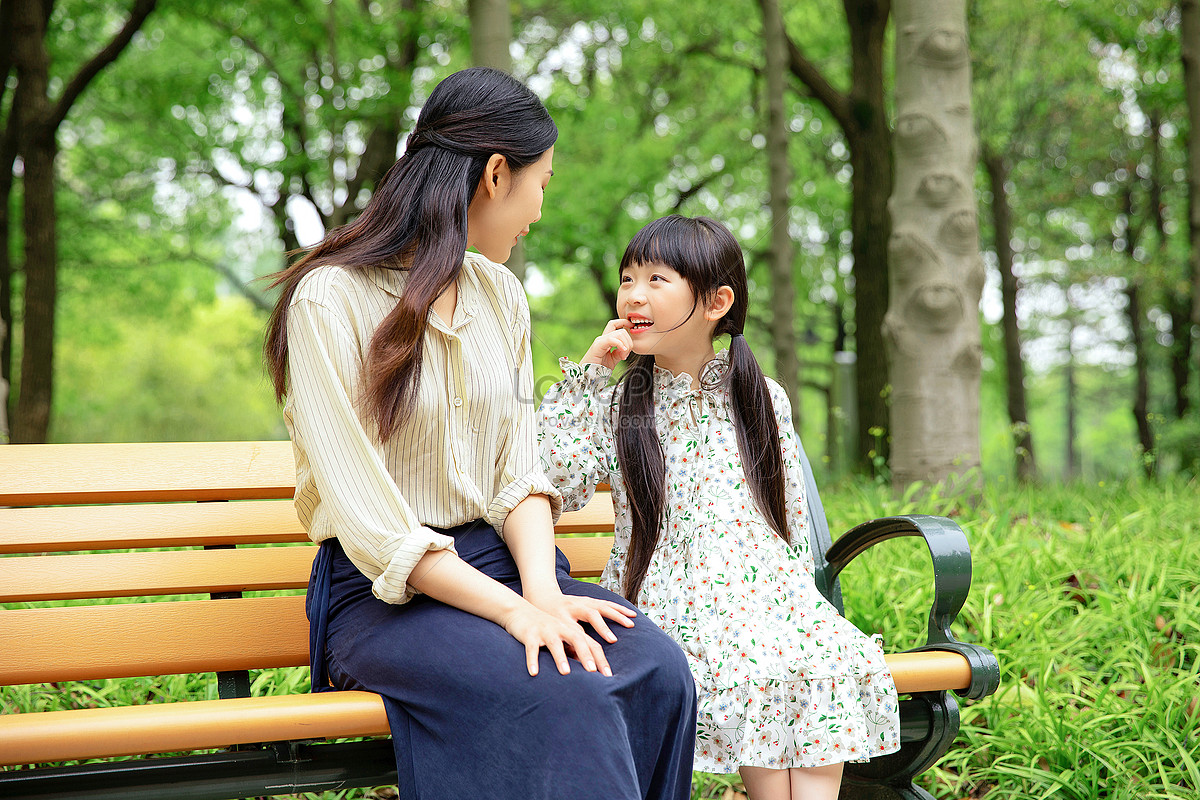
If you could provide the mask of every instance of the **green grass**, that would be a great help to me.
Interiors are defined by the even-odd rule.
[[[835,534],[877,516],[919,512],[950,515],[967,531],[975,563],[971,594],[955,629],[959,638],[988,645],[1001,660],[1002,683],[997,695],[962,707],[962,730],[953,748],[919,783],[939,798],[1051,798],[1067,800],[1200,797],[1200,483],[1169,479],[1157,484],[1135,481],[1025,488],[1001,481],[989,483],[973,505],[941,496],[937,490],[914,491],[899,499],[875,484],[849,481],[828,489],[823,497]],[[842,574],[848,616],[865,631],[883,633],[889,652],[920,644],[931,598],[931,569],[921,541],[895,539],[863,555]],[[0,712],[54,707],[140,703],[170,698],[202,699],[216,694],[207,676],[0,689]],[[307,681],[306,670],[257,672],[255,693],[299,690]],[[695,799],[721,798],[737,777],[696,775]],[[357,790],[304,797],[326,800],[388,796]]]
[[[1200,798],[1200,713],[1195,698],[1200,695],[1200,484],[1171,479],[1157,485],[1135,481],[1025,489],[1001,482],[989,485],[974,508],[931,494],[923,503],[890,499],[882,490],[858,484],[839,487],[824,499],[838,531],[865,517],[921,510],[953,516],[969,535],[974,561],[973,589],[956,630],[961,639],[981,642],[998,654],[1003,682],[996,695],[962,709],[962,731],[954,749],[920,783],[941,798]],[[918,541],[889,542],[843,573],[848,615],[863,628],[883,631],[891,650],[917,643],[929,600],[930,574]]]

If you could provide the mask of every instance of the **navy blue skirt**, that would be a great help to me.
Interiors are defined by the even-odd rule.
[[[401,606],[374,598],[370,582],[350,561],[335,538],[322,542],[308,595],[314,691],[328,686],[373,691],[383,696],[393,737],[401,799],[410,800],[489,798],[520,800],[684,800],[689,797],[696,714],[694,682],[681,649],[640,612],[632,629],[612,624],[617,643],[603,643],[614,677],[588,672],[572,658],[570,675],[560,675],[547,650],[541,652],[538,677],[528,676],[523,645],[494,623],[420,594]],[[488,523],[478,521],[442,531],[454,537],[458,556],[487,575],[519,592],[519,573],[507,547]],[[594,584],[572,580],[566,556],[557,551],[557,578],[564,593],[626,602]]]

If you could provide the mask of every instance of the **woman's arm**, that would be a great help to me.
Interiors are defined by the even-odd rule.
[[[320,498],[322,538],[331,531],[338,537],[348,557],[371,582],[374,596],[389,603],[404,603],[413,595],[407,584],[408,575],[427,551],[453,549],[453,540],[421,524],[388,471],[379,445],[365,430],[354,405],[362,368],[358,346],[345,315],[338,310],[336,294],[319,284],[302,286],[303,295],[290,306],[287,320],[290,428],[294,443],[302,453]]]
[[[453,539],[421,525],[395,485],[376,446],[363,427],[352,402],[362,367],[354,338],[342,316],[320,303],[302,299],[289,309],[289,396],[294,436],[304,452],[321,496],[321,504],[330,516],[348,557],[372,582],[375,595],[388,602],[403,603],[417,591],[499,624],[526,647],[529,674],[537,675],[537,654],[541,647],[549,649],[561,673],[568,673],[567,647],[579,653],[586,669],[594,671],[599,668],[590,646],[597,644],[576,624],[537,608],[516,593],[462,561],[453,550]]]
[[[535,606],[564,620],[589,623],[603,639],[611,643],[617,639],[605,621],[610,620],[627,627],[633,627],[634,611],[618,603],[562,593],[555,575],[555,547],[549,500],[543,495],[530,495],[509,515],[506,524],[506,541],[520,572],[523,596]],[[594,656],[605,670],[608,666],[601,647],[589,638]],[[579,654],[580,660],[584,660],[583,654]]]
[[[538,675],[538,653],[543,646],[551,653],[560,674],[569,674],[568,650],[574,654],[588,671],[599,671],[611,677],[611,670],[600,646],[572,619],[566,619],[542,610],[508,588],[465,563],[456,553],[449,551],[431,551],[422,558],[410,575],[409,584],[419,591],[433,598],[496,623],[525,646],[528,672],[532,676]]]

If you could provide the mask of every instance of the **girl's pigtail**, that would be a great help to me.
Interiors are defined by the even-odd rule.
[[[752,496],[774,530],[786,541],[791,542],[786,519],[786,483],[778,423],[766,379],[749,346],[740,333],[731,337],[727,378],[739,451]]]
[[[654,357],[650,355],[635,355],[629,359],[627,369],[621,379],[616,447],[622,476],[629,496],[632,521],[631,541],[626,560],[622,590],[626,599],[635,604],[659,538],[661,522],[665,508],[665,460],[657,435],[654,417]]]

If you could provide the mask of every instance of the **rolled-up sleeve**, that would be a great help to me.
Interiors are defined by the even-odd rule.
[[[524,295],[520,293],[517,299],[513,329],[513,352],[516,357],[514,383],[516,407],[509,435],[501,445],[498,457],[499,476],[496,484],[501,487],[489,505],[487,519],[501,537],[508,514],[527,497],[536,494],[546,495],[551,503],[553,519],[557,521],[562,512],[562,496],[543,470],[539,456],[538,441],[537,404],[535,395],[531,353],[529,308]]]
[[[415,593],[406,583],[417,562],[430,550],[453,549],[453,539],[420,524],[386,468],[383,454],[365,429],[353,405],[362,367],[357,342],[346,322],[330,308],[311,299],[300,298],[289,307],[287,324],[290,404],[294,442],[304,452],[324,510],[349,559],[372,581],[373,593],[383,601],[396,604],[407,602]]]

